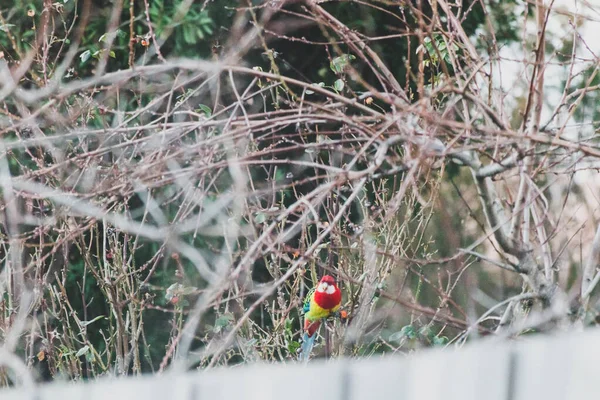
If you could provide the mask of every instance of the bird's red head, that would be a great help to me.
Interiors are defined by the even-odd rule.
[[[321,278],[321,279],[316,289],[315,296],[315,300],[319,306],[325,309],[332,309],[340,305],[341,299],[341,292],[332,276],[326,275]]]

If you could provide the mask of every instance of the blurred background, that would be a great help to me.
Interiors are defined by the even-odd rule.
[[[314,358],[372,358],[384,354],[409,354],[423,348],[457,346],[488,336],[517,340],[524,335],[577,330],[596,324],[600,253],[600,142],[598,134],[598,30],[600,3],[588,1],[322,1],[59,0],[0,1],[0,337],[3,344],[0,384],[8,387],[24,380],[84,380],[100,376],[157,373],[171,368],[199,369],[259,362],[296,361],[300,342],[303,298],[325,273],[334,276],[343,293],[343,307],[349,318],[327,320],[314,349]]]

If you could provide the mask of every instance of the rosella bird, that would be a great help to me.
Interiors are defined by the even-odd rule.
[[[300,360],[307,361],[309,357],[317,335],[316,334],[321,324],[321,320],[326,318],[337,312],[341,305],[342,295],[332,276],[324,275],[318,285],[309,292],[305,300],[303,309],[304,313],[304,331],[300,356]]]

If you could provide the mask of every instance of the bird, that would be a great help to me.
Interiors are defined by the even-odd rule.
[[[304,316],[304,322],[302,342],[299,358],[302,361],[308,361],[313,346],[317,335],[316,334],[321,324],[321,320],[337,313],[341,306],[342,294],[333,277],[329,275],[324,275],[315,288],[311,289],[306,297],[303,308]]]

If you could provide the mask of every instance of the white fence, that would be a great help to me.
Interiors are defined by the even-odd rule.
[[[259,365],[192,373],[176,376],[167,375],[106,380],[85,384],[58,383],[31,388],[0,390],[0,399],[13,400],[231,400],[253,399],[262,400],[309,400],[313,399],[344,400],[389,399],[424,400],[428,399],[461,400],[507,400],[600,399],[600,330],[592,330],[585,333],[568,334],[558,337],[536,337],[509,343],[486,341],[457,350],[451,349],[425,351],[406,357],[391,357],[357,361],[339,359],[328,362],[311,362],[307,366],[295,364]]]

